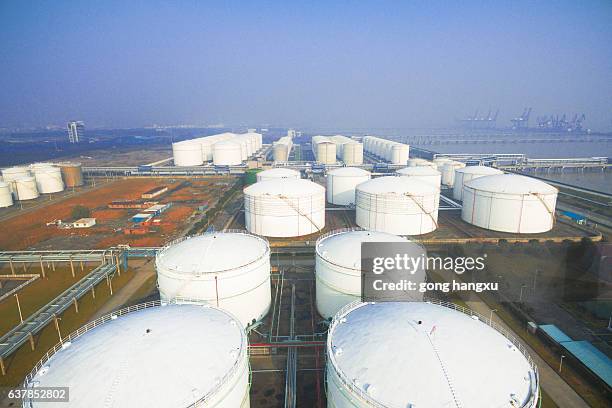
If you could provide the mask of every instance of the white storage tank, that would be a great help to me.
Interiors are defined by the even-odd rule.
[[[13,191],[17,199],[21,201],[35,199],[39,197],[36,180],[33,176],[25,176],[15,179],[12,183],[13,187]]]
[[[214,165],[219,166],[223,166],[238,165],[242,163],[243,153],[243,149],[240,143],[237,142],[233,139],[229,139],[231,140],[217,142],[213,146],[213,161]]]
[[[466,167],[466,164],[461,162],[455,161],[452,161],[443,163],[442,168],[442,183],[446,186],[450,187],[454,186],[455,172],[457,169]]]
[[[201,406],[223,408],[236,407],[249,408],[249,380],[248,341],[240,322],[226,312],[209,306],[189,304],[171,304],[159,306],[157,302],[150,302],[114,312],[88,324],[72,334],[40,361],[25,380],[25,387],[56,387],[60,385],[69,388],[69,401],[51,404],[68,408],[83,407],[91,408],[116,407],[156,407],[179,408]],[[24,399],[24,405],[32,408],[47,407],[50,403]]]
[[[336,145],[330,138],[323,136],[313,136],[311,145],[314,156],[317,162],[323,164],[336,164]]]
[[[393,142],[390,147],[389,156],[387,160],[392,164],[406,165],[407,161],[409,158],[409,145]]]
[[[282,162],[289,161],[290,154],[293,146],[292,140],[290,136],[286,136],[279,139],[279,140],[273,143],[273,160],[277,162]]]
[[[327,201],[332,204],[348,206],[355,203],[355,190],[356,186],[371,179],[371,173],[363,169],[351,167],[341,167],[327,172],[326,191],[327,197]]]
[[[453,198],[456,200],[462,200],[463,194],[463,188],[465,183],[473,179],[485,176],[492,175],[503,174],[502,171],[491,167],[483,166],[466,166],[468,167],[460,168],[455,170],[455,177],[453,187]]]
[[[198,166],[203,164],[203,156],[201,144],[196,141],[190,140],[183,141],[172,143],[173,159],[175,166]]]
[[[316,244],[316,261],[315,266],[316,288],[316,305],[318,313],[325,319],[331,318],[344,306],[355,301],[360,300],[362,291],[361,284],[362,267],[361,262],[361,244],[365,242],[407,242],[406,238],[391,234],[381,232],[360,230],[341,230],[331,232],[320,237]]]
[[[274,169],[265,170],[260,172],[256,174],[257,182],[275,179],[301,179],[301,173],[295,170],[287,168],[272,168]]]
[[[356,187],[356,224],[365,229],[386,232],[398,235],[419,235],[428,233],[436,229],[437,225],[440,190],[424,182],[403,177],[387,176],[373,179],[361,184]]]
[[[13,205],[13,200],[9,184],[3,181],[0,181],[0,208],[8,207],[12,205]]]
[[[412,159],[408,159],[407,164],[408,167],[415,167],[424,166],[431,167],[437,170],[437,166],[432,162],[425,159],[419,158],[410,158]]]
[[[444,165],[445,164],[451,162],[452,162],[452,160],[448,158],[444,157],[437,157],[433,159],[433,163],[436,165],[436,169],[439,171],[441,171]]]
[[[558,189],[540,180],[516,174],[503,174],[482,177],[469,181],[464,185],[463,194],[462,219],[471,224],[484,228],[501,232],[518,233],[541,233],[551,230],[554,225],[554,218]]]
[[[359,165],[363,164],[363,145],[357,142],[353,141],[353,142],[343,144],[342,156],[341,158],[344,163],[349,166],[352,165]]]
[[[335,316],[329,328],[326,347],[327,361],[326,371],[328,407],[343,408],[399,407],[406,408],[433,407],[455,407],[478,408],[505,407],[537,408],[539,401],[539,377],[537,367],[522,345],[516,339],[507,337],[488,324],[489,318],[474,315],[471,311],[452,304],[432,300],[428,302],[401,302],[357,303],[347,306]]]
[[[20,166],[8,168],[1,170],[3,181],[8,184],[11,191],[16,194],[15,184],[14,182],[16,179],[28,176],[32,176],[30,170],[28,167]]]
[[[215,232],[191,237],[173,242],[157,253],[155,262],[158,278],[158,286],[161,300],[165,301],[181,298],[193,299],[225,309],[237,317],[245,326],[264,317],[269,309],[271,301],[270,276],[270,251],[268,243],[265,239],[243,232]]]
[[[416,167],[408,167],[396,170],[396,174],[402,177],[410,178],[424,182],[433,186],[439,189],[441,184],[441,173],[435,169],[431,167],[427,166],[420,166]]]
[[[42,194],[47,194],[59,192],[64,190],[64,184],[61,172],[61,168],[49,163],[39,163],[31,165],[31,169],[36,181],[38,192]]]
[[[325,188],[320,185],[305,179],[294,180],[290,179],[278,179],[258,182],[244,189],[245,209],[245,222],[247,230],[255,234],[272,237],[294,237],[315,233],[324,228],[325,224]]]

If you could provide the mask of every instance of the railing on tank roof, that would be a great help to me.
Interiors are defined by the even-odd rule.
[[[533,381],[530,381],[529,397],[525,403],[516,408],[531,408],[537,406],[538,399],[539,379],[537,366],[531,357],[528,351],[516,337],[510,333],[500,325],[492,321],[479,313],[467,308],[453,303],[432,298],[424,297],[423,302],[440,306],[455,310],[461,312],[486,324],[502,335],[516,347],[526,359],[529,365],[534,372]],[[380,408],[388,408],[387,406],[376,401],[362,389],[356,386],[337,366],[334,358],[331,358],[331,365],[335,373],[344,385],[357,394],[364,402],[373,407]],[[344,306],[337,312],[329,327],[327,343],[328,352],[332,349],[331,345],[333,331],[338,325],[342,323],[341,318],[345,317],[347,313],[358,308],[375,302],[369,302],[365,303],[360,301],[355,301]]]
[[[229,312],[225,310],[217,308],[209,304],[201,304],[189,298],[181,298],[167,302],[158,300],[143,303],[123,308],[103,316],[88,323],[65,337],[44,355],[25,378],[23,384],[23,388],[30,388],[34,386],[32,381],[36,375],[53,356],[64,348],[64,344],[75,340],[93,329],[118,318],[118,317],[142,310],[154,307],[158,307],[175,304],[189,304],[200,305],[205,308],[209,308],[219,310],[226,314],[239,323],[239,320]],[[241,329],[241,346],[240,351],[233,366],[219,381],[214,389],[210,391],[201,398],[186,408],[195,408],[205,406],[207,402],[217,394],[223,385],[227,384],[241,366],[241,362],[248,351],[246,335]],[[30,408],[34,407],[31,399],[23,399],[23,407]],[[247,367],[251,367],[249,365],[247,359]]]

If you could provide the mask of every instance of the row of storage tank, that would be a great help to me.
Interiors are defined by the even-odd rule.
[[[83,176],[81,163],[65,162],[60,163],[37,163],[26,166],[19,166],[7,168],[1,170],[2,178],[0,182],[0,207],[7,207],[13,205],[14,200],[24,201],[38,198],[40,194],[48,194],[60,192],[67,188],[79,187],[83,185]]]
[[[316,162],[323,164],[335,164],[337,159],[342,161],[347,166],[363,164],[363,159],[364,145],[348,137],[340,135],[334,136],[314,136],[311,142],[311,146]]]
[[[51,357],[40,362],[26,379],[26,386],[36,385],[42,387],[60,384],[71,388],[68,407],[103,407],[111,400],[114,406],[213,407],[249,407],[249,378],[248,343],[244,328],[262,319],[270,310],[272,304],[270,246],[264,238],[242,231],[224,231],[204,234],[176,241],[160,250],[155,259],[161,305],[144,305],[115,313],[89,325],[63,343]],[[321,236],[316,243],[316,309],[322,317],[331,321],[326,342],[327,363],[326,374],[328,407],[381,407],[460,406],[483,408],[502,406],[532,408],[537,406],[539,389],[537,368],[520,344],[495,329],[486,318],[452,304],[416,297],[410,302],[361,303],[361,244],[365,242],[410,242],[408,238],[381,232],[343,229]],[[423,282],[425,271],[415,277]],[[474,384],[487,384],[475,391]]]
[[[397,142],[392,140],[384,139],[372,136],[365,136],[363,139],[363,149],[369,154],[382,159],[394,165],[405,165],[409,158],[409,145]]]
[[[464,221],[482,228],[508,233],[542,233],[550,230],[554,224],[557,189],[544,182],[526,176],[506,174],[497,169],[484,166],[466,166],[462,163],[445,160],[434,162],[423,161],[416,165],[397,170],[395,175],[371,178],[371,173],[360,168],[348,167],[337,168],[327,173],[326,188],[309,180],[301,179],[300,172],[285,168],[277,168],[258,173],[257,182],[244,189],[245,226],[249,232],[268,237],[292,237],[313,234],[323,229],[325,225],[325,209],[326,201],[332,204],[355,207],[355,221],[358,226],[368,230],[385,232],[400,235],[420,235],[432,232],[438,228],[438,219],[441,185],[453,186],[453,199],[463,202],[461,213]]]
[[[179,166],[199,166],[212,161],[214,165],[223,166],[239,165],[244,161],[257,152],[262,146],[262,135],[254,132],[249,132],[241,134],[227,132],[219,134],[176,142],[172,144],[174,165]]]

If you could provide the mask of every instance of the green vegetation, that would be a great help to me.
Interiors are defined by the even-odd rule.
[[[72,218],[76,220],[82,218],[86,218],[90,217],[90,210],[89,208],[82,205],[77,205],[73,207],[71,214]]]

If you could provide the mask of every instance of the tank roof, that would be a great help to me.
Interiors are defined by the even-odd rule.
[[[165,247],[156,257],[156,267],[161,268],[188,275],[224,271],[242,267],[258,260],[268,253],[269,247],[266,239],[244,232],[216,232],[191,237]]]
[[[360,168],[354,167],[341,167],[339,168],[333,169],[329,171],[328,170],[328,175],[339,176],[366,176],[372,174],[368,171]]]
[[[427,195],[439,193],[435,187],[428,183],[411,178],[394,176],[385,176],[383,177],[375,178],[360,184],[355,188],[358,190],[366,193],[375,194],[425,194]]]
[[[321,194],[325,192],[325,188],[317,183],[304,179],[286,179],[281,178],[277,179],[265,180],[253,184],[244,189],[244,194],[254,196],[274,196],[295,197],[308,196],[317,193]]]
[[[239,357],[246,347],[246,338],[240,323],[228,313],[209,306],[172,304],[167,306],[153,307],[126,314],[92,329],[69,343],[44,364],[32,380],[42,387],[62,385],[70,388],[70,407],[98,407],[107,404],[120,407],[187,407],[218,388],[218,383],[239,361]]]
[[[328,235],[321,237],[317,242],[316,247],[316,251],[319,256],[331,263],[350,269],[361,271],[361,243],[366,242],[406,242],[407,238],[383,232],[358,230],[352,231],[336,231],[332,232]]]
[[[521,175],[513,174],[500,174],[476,178],[466,182],[465,186],[473,189],[508,194],[529,194],[533,193],[544,194],[557,194],[558,190],[551,185],[537,179]]]
[[[402,407],[431,407],[456,406],[455,399],[464,407],[506,407],[513,398],[517,399],[517,408],[527,402],[531,396],[531,380],[535,381],[534,371],[529,361],[512,342],[488,325],[465,314],[440,305],[423,302],[385,302],[373,304],[359,304],[337,314],[331,327],[328,339],[328,363],[348,381],[368,398],[385,406]]]
[[[461,168],[456,169],[456,172],[471,174],[486,175],[503,174],[503,171],[492,167],[484,166],[468,166]]]
[[[434,168],[427,166],[417,166],[415,167],[408,167],[396,170],[396,173],[400,175],[406,175],[413,176],[411,175],[420,176],[438,176],[442,174]]]
[[[297,175],[298,177],[300,174],[300,172],[293,169],[279,167],[261,171],[261,172],[257,173],[262,176],[274,176],[278,177],[287,176],[293,177]]]

